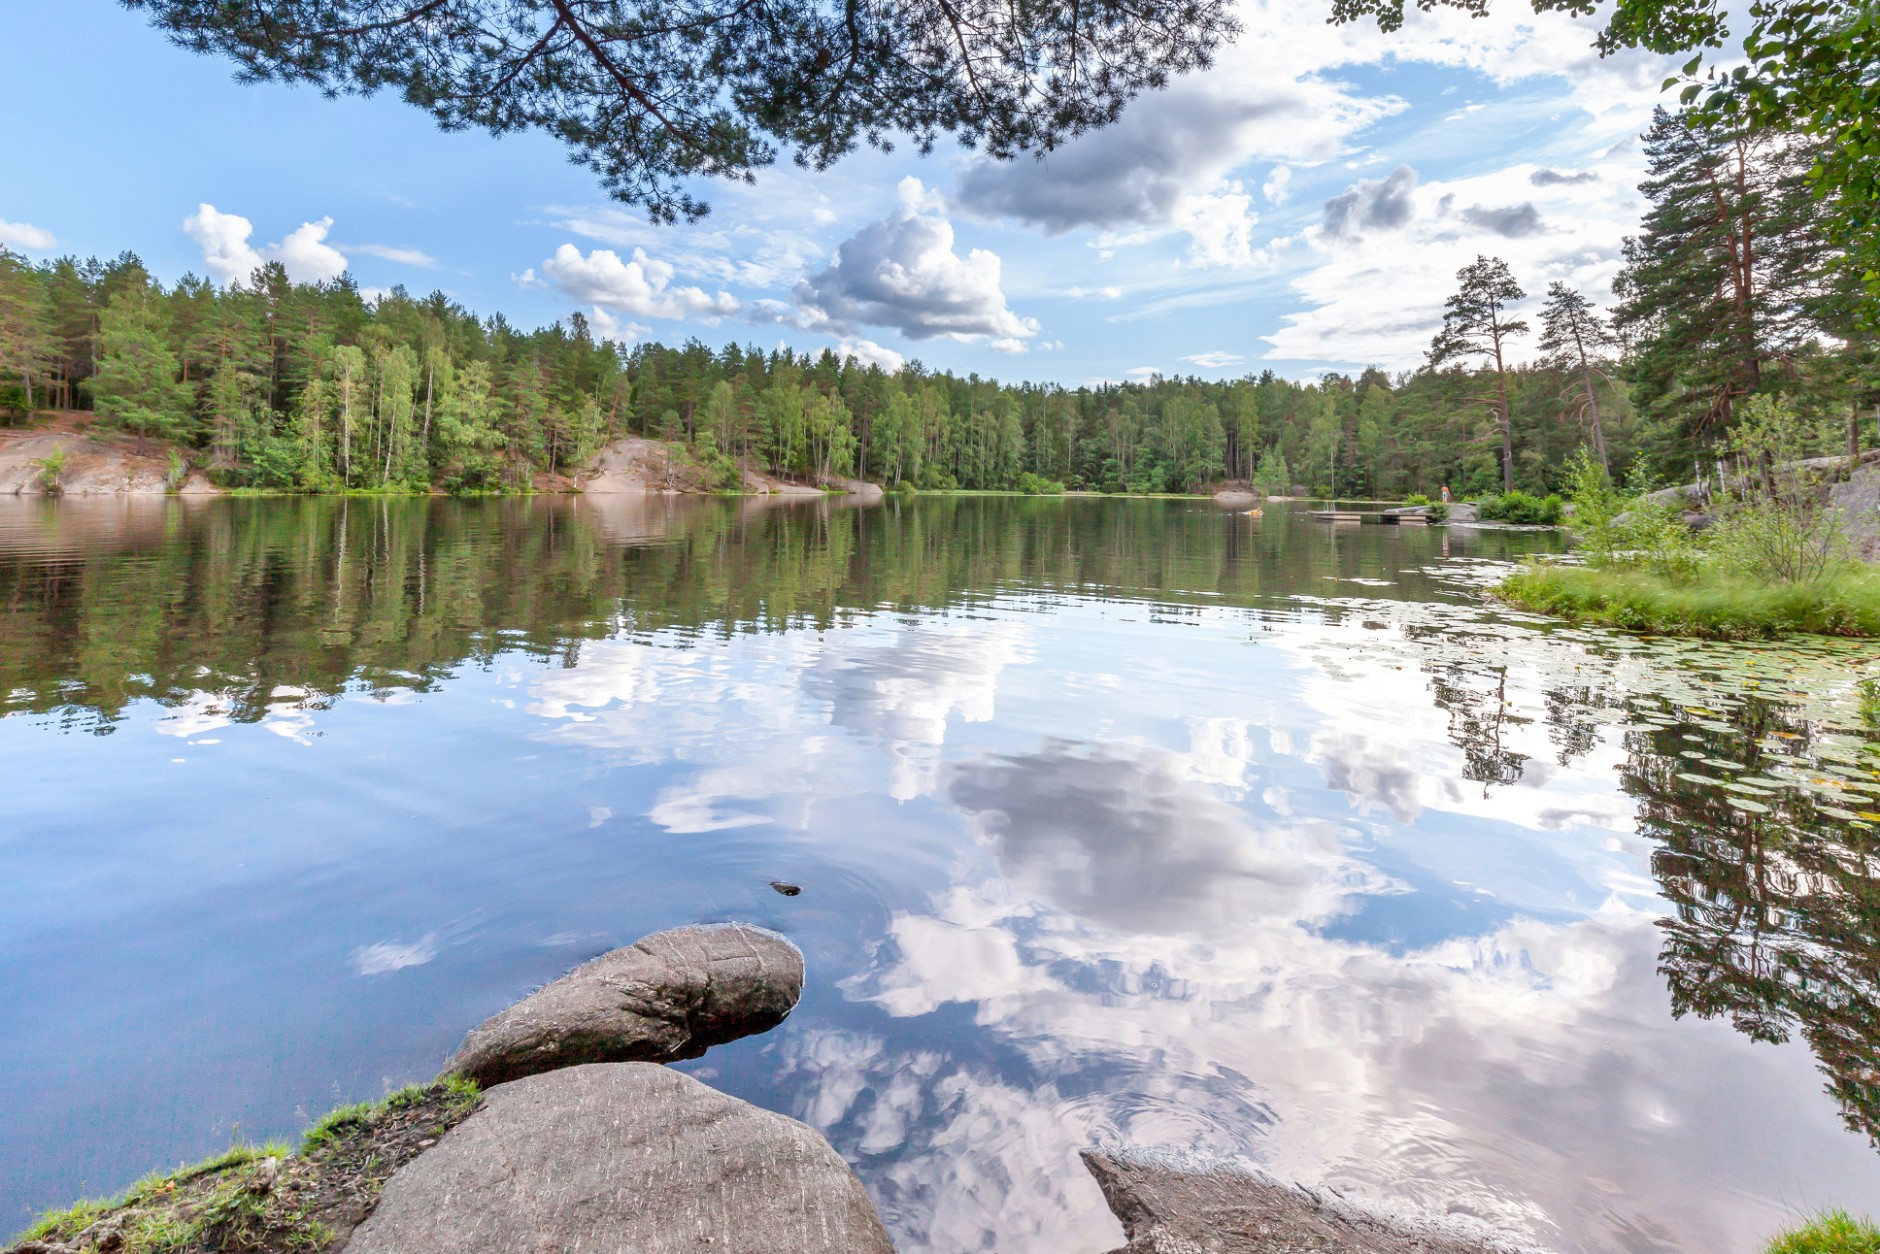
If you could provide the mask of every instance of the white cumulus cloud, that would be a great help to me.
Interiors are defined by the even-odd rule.
[[[47,250],[56,246],[56,239],[51,232],[27,223],[9,221],[0,219],[0,246],[38,250]]]
[[[264,264],[264,257],[248,243],[254,229],[251,221],[239,215],[222,213],[207,203],[201,203],[196,213],[183,220],[183,229],[202,249],[204,264],[213,278],[225,284],[246,280],[254,271]]]
[[[669,263],[648,256],[643,249],[635,248],[629,261],[610,249],[595,249],[584,255],[572,244],[564,244],[541,266],[545,280],[579,303],[601,310],[636,318],[679,319],[697,317],[709,320],[739,312],[740,301],[722,290],[713,295],[696,286],[674,286],[675,268]],[[531,270],[521,277],[525,285],[538,281]]]
[[[905,356],[897,351],[865,338],[845,338],[839,341],[836,352],[839,356],[845,358],[853,357],[864,365],[878,366],[887,371],[898,371],[905,363]]]
[[[212,278],[226,285],[246,281],[262,264],[278,260],[295,282],[323,282],[339,278],[348,268],[347,256],[325,240],[334,222],[331,216],[303,223],[279,242],[258,250],[249,242],[254,230],[251,220],[238,214],[224,213],[203,202],[195,213],[182,221],[183,230],[201,247],[204,264]]]
[[[271,257],[281,262],[290,276],[298,282],[330,281],[345,273],[348,263],[344,254],[325,241],[334,220],[329,216],[314,222],[304,223],[269,250]]]
[[[811,323],[845,334],[864,324],[892,327],[913,339],[947,338],[964,342],[986,340],[999,351],[1017,351],[1041,329],[1037,321],[1011,311],[1002,288],[1002,263],[997,253],[975,247],[962,257],[955,250],[955,231],[934,195],[911,175],[899,183],[901,203],[894,212],[862,229],[839,247],[833,264],[797,285],[795,299]]]

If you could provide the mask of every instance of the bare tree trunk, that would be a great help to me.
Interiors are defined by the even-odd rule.
[[[1511,417],[1507,392],[1506,375],[1502,352],[1500,328],[1496,327],[1494,331],[1494,350],[1497,367],[1498,395],[1498,413],[1502,438],[1502,458],[1504,474],[1504,494],[1513,492]]]
[[[1602,468],[1610,478],[1610,468],[1601,419],[1597,403],[1594,377],[1583,341],[1576,326],[1574,330],[1575,343],[1579,356],[1586,388],[1594,447]]]

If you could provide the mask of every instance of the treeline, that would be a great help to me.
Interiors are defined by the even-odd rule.
[[[813,481],[848,475],[928,489],[1083,488],[1114,492],[1185,491],[1227,480],[1385,498],[1448,483],[1465,495],[1509,485],[1551,492],[1575,448],[1586,446],[1617,473],[1636,460],[1655,473],[1682,476],[1723,438],[1742,397],[1782,390],[1812,412],[1850,414],[1877,395],[1872,341],[1858,332],[1859,281],[1819,228],[1821,207],[1806,186],[1809,151],[1780,137],[1712,132],[1661,111],[1647,137],[1650,211],[1640,235],[1626,241],[1619,305],[1608,315],[1561,283],[1549,288],[1534,360],[1512,365],[1531,329],[1515,307],[1528,296],[1504,264],[1486,257],[1467,270],[1425,367],[1393,376],[1376,369],[1300,383],[1265,374],[1222,383],[1186,378],[1069,389],[935,373],[915,363],[891,372],[831,353],[597,342],[581,315],[533,332],[473,315],[438,292],[420,300],[399,289],[369,302],[351,281],[295,285],[277,264],[226,290],[191,276],[166,289],[129,253],[109,262],[63,258],[35,266],[0,250],[0,405],[22,414],[41,407],[94,409],[111,426],[195,448],[197,462],[227,484],[300,490],[507,491],[578,472],[607,440],[629,434],[686,442],[723,486],[737,484],[742,466]]]

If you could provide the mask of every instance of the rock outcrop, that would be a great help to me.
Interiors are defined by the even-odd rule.
[[[698,1057],[710,1046],[771,1029],[783,1020],[800,998],[804,977],[803,955],[788,939],[766,929],[740,924],[694,925],[657,933],[586,963],[473,1029],[445,1066],[445,1073],[461,1075],[487,1088],[546,1071],[588,1063],[641,1061],[662,1062]]]
[[[1247,1254],[1270,1251],[1274,1254],[1539,1254],[1533,1247],[1504,1242],[1474,1218],[1414,1219],[1359,1204],[1330,1192],[1288,1184],[1236,1161],[1143,1152],[1112,1155],[1086,1151],[1082,1157],[1123,1226],[1129,1243],[1111,1254]]]
[[[641,437],[624,437],[611,442],[600,450],[593,459],[573,480],[573,487],[587,494],[670,495],[709,493],[712,487],[707,473],[693,461],[683,447]]]
[[[186,469],[173,487],[171,482],[170,445],[160,442],[143,443],[116,433],[92,432],[90,414],[64,413],[46,429],[0,430],[0,496],[161,496],[169,494],[214,495],[217,490],[200,470]],[[55,457],[64,459],[55,487],[48,488],[42,462]]]
[[[1830,505],[1841,512],[1849,541],[1857,555],[1865,561],[1880,561],[1880,465],[1870,461],[1856,468],[1847,479],[1832,486],[1829,491]]]
[[[605,1254],[891,1254],[893,1248],[857,1177],[819,1134],[795,1121],[728,1097],[678,1072],[644,1062],[578,1066],[514,1081],[487,1094],[483,1106],[387,1183],[377,1208],[345,1249],[348,1254],[555,1254],[565,1251]]]

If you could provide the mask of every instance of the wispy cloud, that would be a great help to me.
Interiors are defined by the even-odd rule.
[[[355,253],[371,256],[398,264],[422,268],[434,268],[439,264],[434,257],[418,249],[377,244],[345,244],[335,246],[347,253]]]

